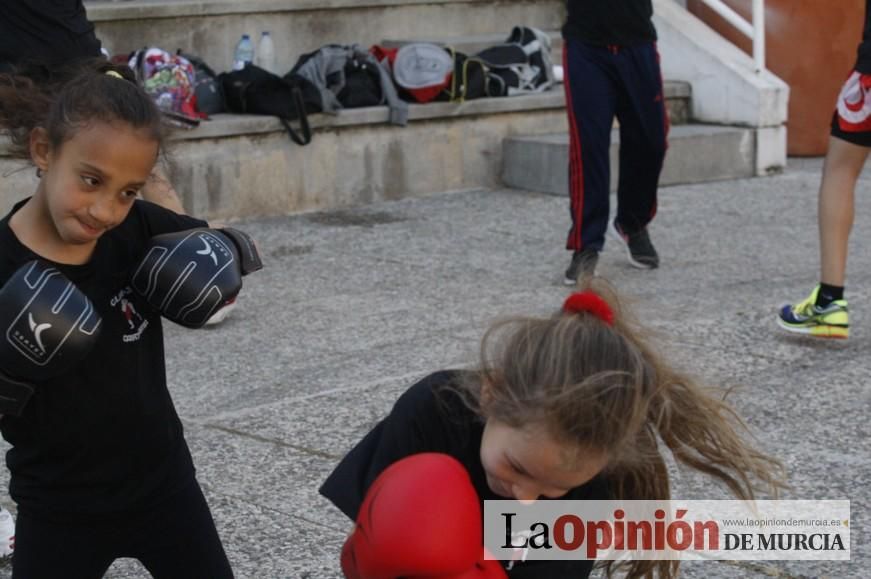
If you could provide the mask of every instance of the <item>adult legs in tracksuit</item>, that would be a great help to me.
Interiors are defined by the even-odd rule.
[[[570,130],[569,184],[572,224],[566,248],[577,253],[583,250],[601,251],[608,223],[610,179],[609,154],[613,119],[617,118],[620,125],[620,146],[616,222],[624,234],[632,234],[644,230],[656,213],[658,181],[667,147],[668,123],[658,54],[654,43],[617,47],[593,46],[569,37],[564,44],[565,87]]]

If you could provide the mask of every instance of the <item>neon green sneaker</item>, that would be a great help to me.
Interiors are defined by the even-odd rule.
[[[822,338],[845,339],[849,337],[849,321],[847,301],[843,299],[833,301],[824,308],[820,308],[815,305],[820,286],[817,286],[808,298],[798,304],[781,306],[778,317],[778,325],[787,331]]]

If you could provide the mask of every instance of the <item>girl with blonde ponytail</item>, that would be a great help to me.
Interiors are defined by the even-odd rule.
[[[668,365],[653,349],[645,333],[622,308],[614,291],[600,281],[569,297],[560,311],[550,318],[518,317],[496,323],[482,339],[480,368],[472,371],[437,372],[406,391],[388,415],[346,456],[320,491],[353,519],[372,480],[389,465],[409,455],[425,452],[445,452],[460,461],[466,468],[481,500],[512,498],[524,501],[543,498],[582,499],[664,500],[671,498],[669,475],[662,451],[666,446],[678,462],[720,480],[739,499],[752,499],[761,491],[775,495],[782,486],[782,464],[751,446],[743,437],[746,427],[731,407],[719,396]],[[531,561],[506,567],[507,577],[579,578],[589,576],[593,561]],[[630,577],[676,577],[677,561],[602,562],[608,576],[620,571]]]

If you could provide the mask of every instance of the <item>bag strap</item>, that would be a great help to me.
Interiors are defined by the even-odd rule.
[[[299,115],[300,128],[298,132],[293,128],[288,120],[282,117],[278,117],[281,123],[287,132],[291,140],[298,145],[305,146],[311,142],[312,136],[310,125],[308,119],[302,92],[299,87],[293,86],[291,93],[294,103]]]
[[[486,63],[477,57],[469,56],[464,64],[464,71],[463,69],[465,91],[464,98],[468,95],[470,78],[469,71],[469,66],[471,65],[479,67],[484,85],[484,96],[489,96],[487,82],[487,75],[488,71]]]
[[[134,52],[135,61],[133,69],[135,77],[139,86],[143,85],[145,80],[144,75],[144,58],[147,51],[148,47],[144,47]]]
[[[457,66],[458,53],[453,46],[445,46],[444,48],[450,56],[451,60],[451,78],[450,85],[442,90],[448,97],[448,101],[453,103],[462,101],[462,97],[458,95],[459,86],[462,80],[457,73],[462,73],[462,69],[458,71]]]

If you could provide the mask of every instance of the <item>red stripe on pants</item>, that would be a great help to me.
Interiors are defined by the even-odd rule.
[[[572,209],[574,213],[572,230],[567,243],[567,248],[576,251],[581,249],[581,232],[583,216],[584,185],[583,172],[583,163],[581,153],[581,143],[574,111],[569,79],[567,55],[567,43],[563,42],[563,73],[566,105],[570,135],[569,164],[569,190]]]

